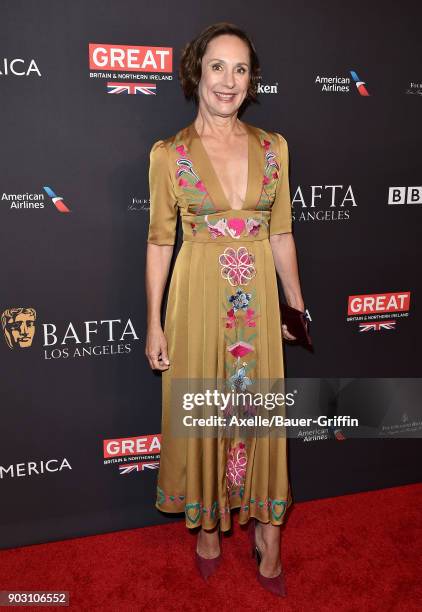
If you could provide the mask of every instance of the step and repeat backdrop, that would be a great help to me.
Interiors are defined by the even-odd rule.
[[[156,140],[170,136],[193,120],[196,108],[184,100],[177,75],[181,49],[207,25],[226,20],[244,28],[256,43],[262,69],[258,103],[247,109],[243,121],[283,134],[289,144],[292,209],[301,280],[315,351],[285,345],[286,376],[307,380],[308,404],[320,413],[349,414],[353,409],[366,420],[372,435],[354,435],[345,428],[320,425],[299,429],[289,440],[289,461],[294,499],[299,501],[421,481],[421,424],[420,393],[422,214],[422,88],[420,23],[422,10],[413,3],[353,3],[353,8],[331,0],[308,3],[268,1],[264,6],[238,0],[205,6],[191,0],[182,3],[122,0],[24,1],[3,2],[0,29],[0,138],[1,315],[0,548],[6,548],[183,519],[161,513],[154,508],[157,470],[160,458],[161,376],[150,370],[145,355],[146,319],[144,273],[149,213],[148,165],[150,148]],[[181,243],[180,226],[175,254]]]

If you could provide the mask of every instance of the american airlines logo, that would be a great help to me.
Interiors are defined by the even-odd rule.
[[[422,186],[411,186],[407,187],[405,186],[403,187],[389,187],[388,203],[389,205],[408,204],[422,204]]]
[[[14,194],[3,193],[0,198],[2,202],[4,201],[8,203],[9,210],[27,210],[42,209],[46,208],[45,203],[45,198],[43,193],[33,193],[28,192],[24,193],[12,193]],[[44,186],[43,188],[45,192],[51,199],[51,201],[58,212],[65,213],[69,213],[70,210],[63,200],[63,197],[56,194],[50,186]]]
[[[320,88],[321,92],[328,93],[326,92],[335,93],[350,93],[350,92],[354,83],[357,92],[363,97],[367,97],[370,95],[366,86],[366,82],[360,79],[360,78],[355,70],[350,70],[349,72],[352,77],[339,75],[329,76],[316,75],[315,80],[315,84]]]

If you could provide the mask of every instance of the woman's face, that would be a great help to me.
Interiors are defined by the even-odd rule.
[[[250,64],[249,49],[246,43],[235,35],[224,34],[216,37],[209,42],[202,60],[202,73],[198,88],[199,104],[204,106],[211,115],[229,116],[236,114],[247,94],[250,78]]]

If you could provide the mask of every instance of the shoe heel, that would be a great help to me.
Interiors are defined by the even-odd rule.
[[[255,536],[256,518],[255,520],[254,518],[249,520],[248,527],[248,531],[249,541],[251,549],[251,554],[252,558],[256,558],[256,549]]]

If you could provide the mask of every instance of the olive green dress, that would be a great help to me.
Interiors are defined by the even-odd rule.
[[[156,508],[167,513],[184,513],[187,527],[211,529],[220,521],[221,531],[231,528],[231,509],[240,508],[239,521],[242,525],[252,517],[277,525],[281,524],[292,501],[287,468],[286,436],[259,436],[227,438],[222,435],[198,437],[175,435],[172,428],[171,399],[172,381],[226,379],[231,389],[244,390],[256,379],[284,379],[281,324],[276,273],[269,236],[292,231],[292,223],[288,171],[288,145],[282,135],[244,123],[248,133],[248,177],[246,197],[241,211],[231,208],[193,122],[171,137],[155,142],[150,153],[150,218],[148,242],[158,245],[175,245],[177,214],[181,215],[183,242],[177,256],[170,283],[164,329],[167,340],[170,367],[162,373],[162,415],[161,458],[158,476]]]

